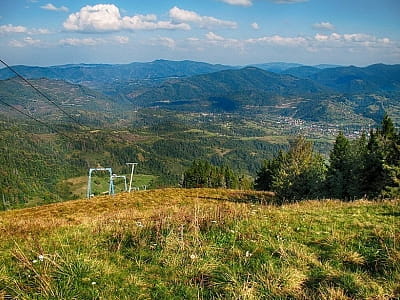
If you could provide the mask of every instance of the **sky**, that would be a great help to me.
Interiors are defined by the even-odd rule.
[[[272,62],[291,62],[309,65],[332,64],[364,66],[377,63],[394,64],[400,63],[400,0],[124,0],[93,1],[65,0],[0,0],[0,58],[11,65],[28,65],[43,66],[84,63],[99,63],[122,64],[134,62],[146,62],[158,59],[179,60],[190,60],[232,65],[242,65]]]

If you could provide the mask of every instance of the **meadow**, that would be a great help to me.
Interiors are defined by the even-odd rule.
[[[305,201],[297,203],[277,205],[273,193],[218,189],[175,189],[171,188],[118,194],[52,204],[36,207],[0,212],[0,298],[10,295],[16,299],[398,299],[400,295],[400,200],[342,202],[337,200]]]

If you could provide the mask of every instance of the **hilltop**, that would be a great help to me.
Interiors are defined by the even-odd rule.
[[[207,189],[164,189],[65,202],[33,208],[0,213],[0,232],[3,237],[0,242],[0,296],[7,294],[23,299],[50,298],[65,299],[80,298],[121,299],[125,298],[148,299],[189,299],[199,297],[203,299],[258,299],[262,298],[337,299],[395,298],[400,296],[400,248],[396,240],[400,234],[397,220],[399,213],[399,201],[376,202],[358,201],[347,203],[332,200],[303,202],[284,206],[273,206],[274,199],[271,193]]]

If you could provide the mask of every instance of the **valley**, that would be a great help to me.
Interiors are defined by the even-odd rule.
[[[364,68],[331,66],[319,68],[277,63],[242,68],[185,61],[177,62],[160,60],[149,63],[122,65],[71,65],[40,68],[16,65],[15,70],[24,76],[49,99],[43,97],[19,77],[12,77],[8,69],[0,69],[0,100],[12,106],[1,105],[0,139],[2,170],[1,192],[3,199],[3,209],[78,198],[82,196],[82,183],[73,179],[87,174],[88,168],[98,166],[111,167],[119,174],[127,174],[126,162],[134,161],[138,163],[138,176],[152,176],[146,184],[149,188],[179,186],[184,172],[194,160],[206,160],[217,166],[227,165],[251,182],[265,159],[269,159],[288,146],[290,140],[297,136],[303,136],[312,141],[315,149],[327,157],[338,132],[344,132],[347,137],[355,138],[375,127],[386,112],[398,126],[400,122],[400,87],[399,65],[376,65]],[[62,112],[54,103],[63,109],[68,115]]]

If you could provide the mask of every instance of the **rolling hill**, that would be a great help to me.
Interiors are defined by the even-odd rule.
[[[106,83],[112,81],[128,81],[138,79],[153,79],[173,77],[185,77],[200,74],[204,74],[232,68],[231,66],[215,65],[199,62],[189,61],[178,61],[156,60],[152,62],[144,63],[135,62],[130,64],[109,65],[111,64],[74,64],[57,66],[45,67],[15,66],[13,67],[18,73],[27,78],[32,79],[46,78],[51,79],[58,79],[68,81],[74,83],[86,83],[84,82]],[[15,76],[15,74],[5,68],[0,70],[0,79],[7,79]]]
[[[161,103],[168,103],[176,101],[203,101],[219,99],[225,99],[225,101],[231,101],[233,105],[239,105],[235,101],[236,97],[226,97],[231,95],[244,94],[249,95],[248,92],[255,94],[261,93],[271,98],[279,96],[301,96],[324,93],[329,93],[330,90],[310,80],[297,78],[289,75],[283,75],[265,71],[255,67],[247,67],[239,70],[227,70],[203,75],[199,75],[180,79],[171,79],[164,82],[159,87],[148,89],[144,89],[142,92],[138,91],[127,96],[136,104],[147,106],[158,105]],[[262,103],[254,103],[254,101],[248,101],[241,99],[242,104],[251,104],[256,105]]]
[[[60,107],[68,113],[74,116],[83,123],[88,122],[93,118],[97,122],[102,120],[103,124],[109,124],[118,117],[119,113],[122,109],[122,104],[103,94],[80,85],[70,83],[60,80],[44,79],[37,79],[29,81],[51,100],[51,102],[38,93],[30,86],[21,80],[14,78],[6,80],[0,80],[0,99],[9,104],[36,118],[46,118],[47,121],[64,120],[66,116],[62,113],[56,105]],[[0,114],[20,118],[25,116],[1,104]],[[52,101],[56,104],[51,103]]]
[[[318,68],[308,67],[304,67],[292,68],[284,71],[285,74],[290,74],[302,78],[310,79],[322,85],[330,88],[340,93],[365,93],[388,92],[400,92],[400,65],[392,65],[377,64],[362,68],[354,66],[331,68],[320,70]]]

